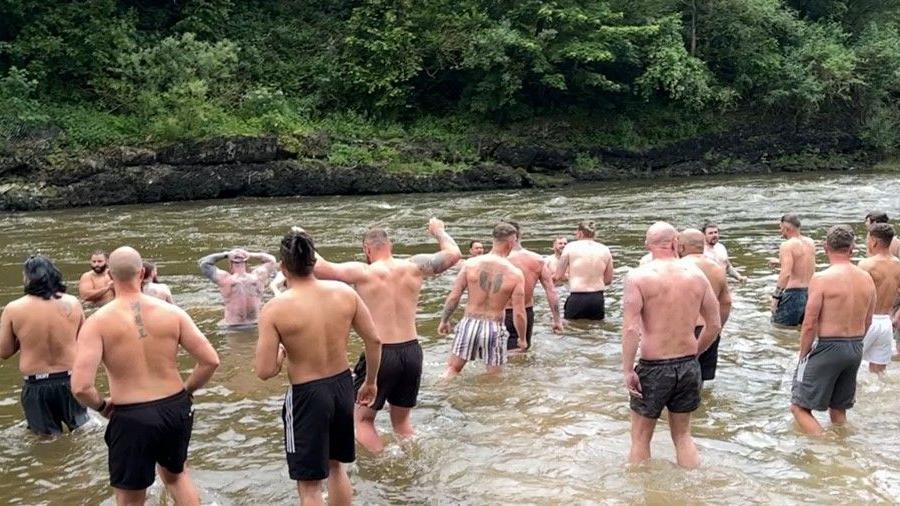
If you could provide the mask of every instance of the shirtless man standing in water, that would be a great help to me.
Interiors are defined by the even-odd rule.
[[[142,292],[146,294],[174,304],[170,288],[167,284],[158,283],[157,269],[154,263],[145,261],[143,264]]]
[[[828,410],[832,423],[838,425],[846,423],[846,410],[851,408],[855,402],[857,372],[862,359],[864,337],[871,324],[876,302],[875,284],[870,274],[850,262],[854,246],[854,234],[848,226],[839,225],[830,228],[826,238],[825,249],[830,265],[827,269],[814,275],[809,283],[809,298],[806,306],[801,335],[798,364],[792,387],[791,411],[802,431],[810,435],[822,435],[825,431],[812,414],[812,410]]]
[[[208,255],[198,262],[203,275],[218,285],[225,304],[225,311],[224,322],[227,326],[235,327],[255,325],[262,300],[267,281],[277,268],[275,256],[264,253],[249,253],[241,248],[230,251]],[[215,267],[216,262],[227,258],[230,263],[230,273]],[[261,260],[263,264],[248,272],[246,263],[253,258]]]
[[[439,329],[440,334],[445,335],[451,332],[450,319],[457,308],[463,293],[468,289],[469,295],[464,317],[457,325],[446,372],[443,378],[451,379],[459,373],[468,361],[478,358],[484,360],[488,374],[498,374],[507,359],[507,335],[504,321],[505,309],[511,301],[514,325],[518,336],[518,347],[524,352],[527,347],[527,318],[525,306],[525,278],[521,271],[506,258],[515,245],[517,233],[514,227],[507,223],[500,223],[493,228],[493,244],[490,253],[465,261],[445,302]]]
[[[727,275],[737,280],[741,283],[745,283],[748,279],[739,273],[732,265],[727,249],[720,241],[718,225],[712,222],[705,222],[702,232],[705,238],[704,255],[715,261],[725,268]]]
[[[390,416],[394,433],[403,439],[415,434],[410,419],[411,409],[416,405],[422,374],[423,352],[417,337],[416,318],[420,291],[425,278],[438,275],[454,266],[461,259],[461,253],[455,241],[445,230],[444,222],[432,217],[427,228],[429,234],[437,240],[440,249],[437,253],[415,255],[408,259],[393,258],[393,245],[386,231],[380,228],[372,228],[364,235],[363,250],[369,263],[356,262],[332,263],[319,256],[315,266],[316,278],[342,281],[353,285],[370,311],[383,346],[381,366],[378,376],[378,395],[373,406],[357,406],[354,416],[357,440],[370,451],[376,453],[383,450],[384,445],[374,425],[376,416],[386,403],[390,403]],[[362,354],[354,368],[355,386],[358,390],[367,374],[367,359]]]
[[[100,249],[91,254],[90,262],[91,270],[83,274],[79,280],[78,289],[80,298],[86,302],[91,303],[98,307],[104,305],[114,298],[113,283],[108,271],[108,254]]]
[[[608,247],[594,240],[595,226],[593,221],[582,221],[575,231],[576,240],[566,245],[558,262],[554,280],[560,280],[568,276],[570,294],[565,303],[564,316],[567,320],[580,319],[603,320],[605,316],[604,290],[613,280],[613,257]]]
[[[84,319],[81,305],[75,297],[65,294],[66,288],[62,281],[62,274],[47,257],[36,255],[27,259],[24,265],[25,296],[9,303],[0,317],[0,358],[7,359],[19,351],[19,370],[24,376],[21,398],[28,429],[39,435],[57,435],[63,433],[63,424],[71,431],[85,424],[89,420],[86,410],[73,397],[70,386],[70,377],[75,358],[76,335]]]
[[[554,282],[557,284],[561,284],[567,281],[568,277],[567,273],[561,278],[556,278],[555,276],[557,272],[558,263],[564,249],[568,242],[567,238],[564,236],[559,236],[554,240],[552,245],[553,253],[546,258],[546,262],[548,270],[554,278]]]
[[[521,227],[517,222],[509,222],[516,230],[516,239],[512,250],[507,257],[510,262],[522,271],[525,279],[525,301],[527,317],[527,350],[531,347],[534,319],[534,291],[536,284],[540,282],[546,294],[552,317],[553,333],[561,333],[563,329],[559,311],[559,299],[553,279],[552,273],[547,268],[544,258],[540,255],[525,248],[521,245]],[[515,328],[512,307],[508,304],[505,314],[505,326],[509,334],[507,345],[508,350],[518,350],[518,335]]]
[[[177,505],[199,505],[199,497],[185,466],[193,423],[192,395],[207,383],[220,363],[217,353],[186,312],[171,304],[141,293],[142,260],[138,252],[129,247],[120,247],[110,255],[110,271],[116,286],[115,299],[88,318],[78,335],[78,344],[71,388],[80,402],[109,418],[106,434],[111,485],[115,490],[116,502],[121,505],[144,504],[147,487],[154,483],[154,467]],[[179,346],[198,362],[187,379],[182,379],[177,360]],[[102,361],[108,378],[110,396],[104,399],[95,388],[96,372]]]
[[[317,262],[314,242],[306,232],[293,229],[281,240],[280,255],[288,289],[268,302],[262,309],[255,360],[256,374],[263,380],[278,376],[286,357],[290,386],[285,396],[282,417],[284,428],[286,456],[290,479],[296,480],[301,505],[323,505],[321,482],[327,479],[330,505],[351,505],[352,488],[343,464],[355,461],[353,382],[347,359],[347,344],[351,326],[363,340],[368,367],[364,380],[355,397],[358,406],[371,406],[378,394],[376,385],[381,359],[382,349],[373,320],[360,296],[342,282],[317,280],[313,272]]]
[[[891,360],[893,345],[893,331],[891,319],[891,310],[900,296],[900,259],[892,255],[889,249],[895,236],[893,228],[885,223],[874,223],[868,228],[867,243],[868,257],[859,262],[859,267],[870,274],[875,284],[877,296],[873,319],[863,341],[863,359],[869,363],[869,371],[882,374]]]
[[[727,280],[726,269],[718,262],[708,257],[704,252],[704,235],[700,230],[692,229],[685,229],[679,236],[680,257],[685,261],[697,266],[704,274],[710,283],[719,306],[720,324],[724,326],[730,314],[732,304],[732,300]],[[718,334],[712,344],[698,356],[703,381],[714,380],[717,367],[720,338]],[[699,319],[694,330],[695,335],[699,338],[704,324],[703,320]]]
[[[700,405],[701,371],[697,356],[709,347],[721,329],[718,304],[709,282],[701,270],[687,262],[677,260],[678,232],[668,223],[658,222],[648,229],[645,242],[647,249],[654,255],[652,260],[628,273],[623,294],[623,371],[625,385],[630,395],[631,421],[631,446],[629,462],[635,464],[650,459],[650,444],[656,423],[663,409],[667,407],[669,424],[679,467],[694,468],[699,465],[699,455],[691,435],[690,423],[691,413]],[[694,335],[695,323],[702,318],[704,325],[698,340]],[[641,356],[637,368],[633,363],[640,344]]]
[[[801,234],[800,230],[801,224],[799,217],[793,213],[789,213],[782,216],[780,223],[780,233],[785,240],[779,248],[779,256],[780,272],[775,290],[772,296],[772,320],[776,325],[795,327],[803,322],[805,308],[808,296],[808,285],[815,271],[815,245],[813,240]]]

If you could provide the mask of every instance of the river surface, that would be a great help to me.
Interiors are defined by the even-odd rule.
[[[465,252],[470,239],[487,240],[492,223],[505,217],[523,223],[526,247],[547,254],[554,235],[571,235],[578,219],[595,219],[599,239],[611,247],[616,261],[616,279],[607,293],[607,322],[570,325],[562,337],[551,334],[546,299],[538,288],[533,353],[513,360],[500,379],[482,376],[483,366],[473,361],[450,386],[439,384],[452,339],[436,335],[441,305],[454,277],[452,272],[427,281],[422,293],[418,323],[425,356],[423,387],[413,418],[419,434],[401,446],[389,435],[386,453],[377,457],[360,450],[350,472],[358,504],[460,504],[887,503],[900,501],[900,364],[895,362],[883,380],[872,379],[862,366],[856,407],[849,412],[849,425],[817,441],[797,434],[788,410],[791,372],[795,369],[799,332],[775,329],[769,324],[768,299],[776,278],[764,259],[778,253],[778,217],[789,210],[800,213],[806,233],[819,241],[830,224],[849,223],[861,234],[863,216],[874,207],[900,214],[900,178],[895,174],[828,174],[627,182],[549,190],[420,195],[234,200],[85,209],[5,215],[0,222],[0,302],[5,303],[21,294],[21,262],[34,251],[51,255],[63,270],[72,293],[93,249],[132,245],[158,264],[161,280],[171,285],[177,303],[188,310],[221,355],[222,364],[208,387],[195,397],[196,418],[188,463],[207,504],[289,504],[296,501],[296,488],[287,476],[280,411],[287,375],[262,383],[252,372],[255,332],[225,332],[216,326],[222,315],[219,292],[198,272],[197,259],[206,254],[239,246],[276,253],[279,236],[296,223],[313,233],[324,256],[333,260],[361,260],[360,235],[371,224],[389,225],[399,256],[435,250],[424,229],[430,215],[442,217]],[[666,423],[661,419],[652,446],[654,460],[638,469],[623,466],[629,443],[629,409],[621,375],[621,285],[624,274],[642,256],[643,233],[654,220],[665,219],[680,227],[699,227],[708,216],[717,219],[734,263],[751,281],[734,286],[735,306],[723,333],[717,379],[704,389],[702,406],[694,415],[694,433],[703,458],[702,469],[686,472],[676,468]],[[21,381],[16,357],[0,364],[0,504],[96,504],[110,501],[103,420],[96,415],[87,428],[54,440],[39,439],[26,431],[19,401]],[[158,481],[151,490],[151,504],[166,504]],[[385,412],[377,420],[382,433],[390,430]],[[351,355],[362,348],[354,336]],[[185,371],[192,364],[182,356]]]

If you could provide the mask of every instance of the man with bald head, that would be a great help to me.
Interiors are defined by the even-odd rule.
[[[678,233],[669,223],[657,222],[647,230],[645,246],[652,254],[652,260],[630,271],[626,278],[623,296],[623,372],[625,385],[630,395],[631,421],[631,448],[629,459],[630,463],[640,463],[650,458],[650,444],[656,422],[664,408],[668,408],[668,418],[679,467],[694,468],[699,465],[699,454],[691,436],[690,417],[700,404],[701,372],[697,356],[709,347],[721,329],[719,307],[711,286],[703,272],[693,264],[678,260]],[[694,328],[699,318],[705,323],[698,339],[694,337]],[[633,363],[640,345],[641,357],[636,368]]]
[[[726,269],[719,262],[708,257],[704,251],[705,235],[698,229],[685,229],[679,236],[680,256],[684,262],[697,266],[709,280],[715,296],[719,305],[720,322],[723,327],[729,317],[732,305],[731,293],[728,286]],[[701,368],[702,381],[714,380],[717,366],[720,338],[718,334],[713,342],[698,358]],[[699,338],[705,323],[701,317],[698,321],[693,333]]]
[[[115,298],[87,319],[79,333],[75,363],[71,380],[73,392],[81,404],[94,409],[110,420],[106,432],[110,478],[118,504],[143,504],[147,489],[154,481],[154,467],[176,504],[199,504],[199,496],[185,468],[187,453],[193,422],[192,395],[208,381],[219,364],[217,353],[187,314],[176,306],[141,292],[143,262],[137,251],[129,247],[120,247],[109,258],[110,271],[115,287]],[[177,361],[179,346],[198,362],[186,380],[182,380]],[[107,374],[110,396],[103,398],[95,387],[96,372],[102,362]]]
[[[882,374],[891,360],[893,345],[893,331],[891,319],[891,312],[894,304],[900,297],[900,259],[890,254],[890,247],[895,237],[893,228],[888,223],[874,223],[869,227],[866,241],[868,257],[859,262],[859,267],[870,274],[875,284],[877,297],[875,310],[872,323],[867,332],[863,344],[863,359],[869,363],[869,371]]]
[[[613,272],[613,257],[608,247],[594,240],[596,228],[593,221],[583,221],[578,224],[575,234],[576,240],[566,245],[560,257],[554,277],[555,280],[561,280],[568,276],[570,292],[564,307],[564,316],[566,320],[580,319],[603,320],[605,316],[604,290],[612,282]]]
[[[266,253],[250,253],[242,249],[235,249],[230,251],[207,255],[199,261],[201,272],[219,287],[225,306],[224,325],[231,327],[243,327],[256,325],[262,302],[262,297],[268,280],[277,269],[277,265],[275,257]],[[215,264],[222,259],[228,259],[230,263],[230,272],[217,268]],[[248,272],[247,264],[252,258],[263,261],[261,265]]]
[[[855,402],[857,372],[862,359],[864,336],[871,325],[876,301],[876,289],[871,275],[850,262],[855,242],[853,231],[846,224],[830,227],[826,238],[825,250],[830,266],[812,277],[809,286],[809,297],[802,326],[798,364],[792,387],[791,411],[803,432],[812,435],[823,435],[823,428],[810,412],[828,410],[832,424],[840,425],[846,422],[846,410],[851,408]]]
[[[779,259],[780,271],[775,290],[772,296],[772,320],[776,325],[795,327],[803,323],[804,311],[808,296],[808,285],[815,271],[815,245],[812,239],[802,235],[800,231],[801,225],[799,216],[793,213],[789,213],[782,216],[780,223],[780,233],[785,240],[779,248]]]

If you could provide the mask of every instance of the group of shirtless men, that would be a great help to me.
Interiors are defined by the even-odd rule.
[[[391,426],[399,439],[413,435],[410,412],[417,402],[424,354],[418,340],[416,313],[423,280],[455,267],[463,256],[441,221],[431,218],[427,232],[438,241],[439,252],[400,259],[393,256],[392,242],[384,228],[369,229],[362,241],[366,262],[331,263],[318,255],[311,235],[296,226],[280,240],[280,270],[273,255],[234,250],[201,258],[200,271],[219,286],[225,303],[225,324],[232,327],[259,326],[254,368],[263,381],[279,374],[286,359],[289,381],[282,417],[288,469],[304,505],[322,503],[321,483],[326,480],[331,504],[349,504],[353,493],[343,464],[355,460],[355,439],[372,453],[384,447],[374,424],[376,414],[389,402]],[[71,430],[88,421],[85,405],[109,419],[105,439],[108,446],[110,479],[118,504],[141,504],[157,473],[177,504],[198,504],[199,496],[184,467],[193,423],[192,394],[207,383],[220,363],[217,353],[186,312],[174,305],[168,287],[157,282],[155,268],[130,247],[119,247],[108,256],[98,251],[78,285],[82,299],[100,307],[86,320],[79,300],[68,294],[60,272],[46,256],[34,255],[24,263],[25,296],[7,305],[0,318],[0,356],[5,359],[20,351],[19,368],[26,378],[21,397],[29,429],[40,434],[59,434],[64,424]],[[731,265],[715,224],[679,232],[668,223],[656,222],[646,231],[646,257],[626,275],[622,300],[623,378],[630,397],[632,440],[629,462],[648,460],[654,426],[666,407],[679,466],[696,467],[700,459],[690,433],[690,415],[699,406],[702,381],[714,379],[719,333],[732,308],[727,276],[746,281]],[[803,431],[818,435],[824,431],[810,411],[828,409],[833,423],[842,423],[855,398],[856,372],[864,356],[877,373],[891,360],[891,327],[900,324],[900,314],[891,319],[900,288],[900,243],[882,212],[866,217],[868,258],[853,266],[854,233],[847,225],[829,228],[824,246],[830,267],[815,274],[815,244],[800,233],[800,218],[790,213],[779,220],[784,241],[779,252],[780,275],[772,297],[773,322],[802,328],[798,366],[793,383],[791,410]],[[465,291],[469,294],[463,318],[457,323],[445,378],[455,377],[469,360],[482,359],[489,373],[499,372],[511,351],[523,353],[531,347],[535,285],[540,281],[546,293],[555,334],[564,331],[555,284],[568,281],[569,293],[564,310],[565,319],[604,319],[604,291],[613,279],[613,259],[610,249],[596,241],[593,222],[580,222],[571,244],[562,236],[553,242],[554,255],[545,258],[521,246],[521,228],[514,222],[499,222],[493,229],[490,253],[474,240],[444,305],[438,332],[451,334],[451,320]],[[351,327],[361,337],[365,350],[351,374],[347,358],[347,342]],[[198,362],[184,381],[175,361],[179,345]],[[110,396],[101,396],[94,384],[100,363],[106,368]],[[262,305],[265,284],[277,269],[281,273],[271,284],[278,295]],[[217,269],[216,262],[228,259],[230,271]],[[248,271],[251,259],[263,264]]]

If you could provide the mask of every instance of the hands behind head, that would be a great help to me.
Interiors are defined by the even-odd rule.
[[[430,235],[436,237],[440,234],[445,231],[445,223],[441,220],[433,217],[429,220],[427,229]]]
[[[359,390],[357,396],[356,403],[365,406],[369,407],[374,404],[377,392],[377,388],[375,384],[364,383]]]
[[[245,250],[240,248],[236,248],[228,252],[228,257],[227,257],[229,261],[246,261],[249,257],[249,253]]]

